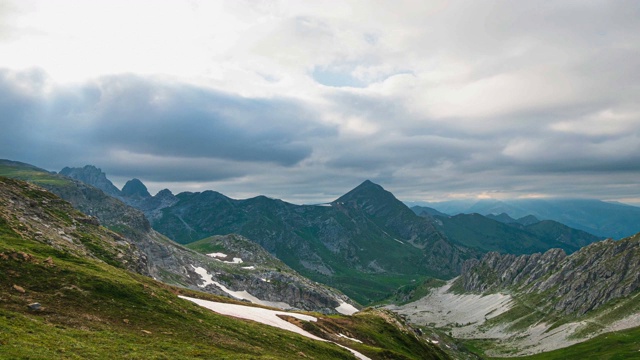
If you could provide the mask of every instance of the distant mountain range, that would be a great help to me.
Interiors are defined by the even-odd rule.
[[[4,181],[3,216],[11,230],[3,234],[7,224],[0,223],[0,236],[32,238],[55,249],[56,261],[67,261],[58,250],[69,248],[77,254],[187,288],[241,297],[270,306],[285,302],[299,308],[327,312],[355,309],[347,297],[325,285],[334,286],[365,305],[394,296],[394,301],[411,302],[394,309],[420,324],[436,324],[453,337],[483,339],[472,346],[482,347],[486,355],[525,354],[566,346],[602,333],[631,327],[630,334],[640,334],[639,303],[640,235],[618,241],[608,240],[531,213],[519,216],[500,211],[485,216],[477,213],[450,215],[427,206],[410,209],[379,185],[366,181],[331,203],[316,205],[296,205],[262,196],[243,200],[232,199],[214,191],[173,194],[165,188],[153,197],[141,181],[133,178],[119,191],[98,168],[65,168],[66,177],[28,165],[0,159],[0,176],[26,180],[51,190],[87,215],[56,205],[62,201],[30,185]],[[607,202],[586,202],[583,218],[597,217],[589,212]],[[574,206],[580,201],[558,201],[553,211]],[[608,340],[595,338],[589,342],[601,349]],[[42,220],[54,216],[57,222],[44,224]],[[19,222],[28,224],[28,234]]]
[[[0,159],[0,176],[9,177],[29,181],[45,188],[71,203],[75,208],[92,217],[94,221],[122,235],[121,241],[130,243],[133,248],[140,252],[139,256],[145,265],[136,271],[167,283],[220,295],[229,295],[233,291],[237,293],[247,292],[261,300],[307,310],[331,312],[349,299],[335,290],[308,280],[273,257],[267,259],[264,252],[251,258],[261,261],[251,261],[247,258],[244,264],[229,264],[201,253],[183,247],[153,229],[143,213],[92,186],[65,176],[50,173],[44,170],[27,164]],[[112,184],[93,167],[85,167],[90,173],[85,179],[96,179],[101,186],[111,188]],[[243,253],[241,244],[253,244],[240,237],[232,237],[238,246],[233,252],[225,250],[229,255]],[[208,274],[218,285],[203,285],[203,274]],[[76,175],[87,175],[81,171],[75,171]],[[223,239],[218,239],[221,244],[229,243]],[[133,192],[134,197],[140,192]]]
[[[604,239],[580,230],[574,229],[553,220],[545,220],[541,221],[531,215],[516,220],[505,214],[484,216],[476,213],[451,216],[445,215],[432,209],[417,206],[412,208],[413,211],[424,216],[433,218],[436,222],[440,231],[446,235],[448,239],[457,244],[484,252],[494,251],[512,254],[530,254],[545,251],[552,248],[561,248],[568,253],[572,253],[589,244]]]
[[[235,200],[213,191],[197,193],[186,192],[174,196],[167,188],[152,196],[142,182],[137,179],[129,180],[121,191],[117,190],[102,171],[92,166],[80,168],[64,168],[61,173],[98,187],[145,213],[155,230],[180,243],[187,244],[214,235],[239,234],[259,244],[286,264],[307,277],[338,288],[364,304],[383,298],[400,286],[427,276],[447,279],[457,275],[464,260],[477,257],[488,251],[521,254],[540,253],[556,246],[570,253],[600,238],[555,222],[539,222],[533,215],[517,220],[505,214],[491,218],[480,216],[462,216],[450,217],[434,209],[424,208],[410,209],[379,185],[366,181],[345,195],[330,203],[317,205],[296,205],[262,196],[243,200]]]
[[[484,215],[492,215],[507,214],[512,218],[516,219],[531,215],[541,220],[553,220],[574,228],[585,231],[598,236],[619,239],[633,235],[640,232],[640,207],[591,199],[535,199],[495,200],[485,199],[474,201],[466,200],[426,203],[409,203],[413,206],[429,207],[436,211],[450,215],[478,213]]]

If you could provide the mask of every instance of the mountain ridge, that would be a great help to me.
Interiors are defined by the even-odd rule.
[[[166,283],[226,296],[231,295],[221,287],[231,290],[252,292],[250,285],[272,300],[308,310],[331,312],[343,302],[351,301],[338,291],[315,285],[289,268],[280,272],[270,269],[260,268],[256,271],[248,271],[219,262],[214,259],[185,248],[167,238],[153,229],[143,213],[91,186],[62,175],[49,173],[41,169],[16,162],[5,161],[0,164],[0,175],[11,176],[19,176],[24,180],[29,180],[49,190],[72,204],[76,209],[94,217],[95,221],[122,235],[122,240],[137,248],[147,259],[145,273]],[[197,272],[198,267],[212,276],[222,286],[212,285],[202,287],[202,274]],[[262,283],[260,279],[275,276],[290,287],[277,287],[275,283]],[[330,304],[331,306],[305,308],[316,304]],[[233,276],[221,276],[228,273]],[[304,299],[314,299],[309,302]]]

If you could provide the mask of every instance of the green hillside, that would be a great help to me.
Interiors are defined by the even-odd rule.
[[[335,345],[309,339],[286,331],[255,323],[222,316],[176,297],[180,294],[222,302],[231,300],[166,285],[127,269],[136,268],[135,263],[145,260],[131,255],[130,245],[121,241],[121,236],[95,224],[88,217],[47,191],[27,183],[0,177],[0,359],[86,359],[90,358],[173,359],[211,358],[222,359],[282,359],[287,358],[354,359],[351,353]],[[379,323],[380,314],[365,312],[359,321],[349,321],[349,317],[332,317],[344,320],[345,331],[367,340],[359,349],[373,359],[388,358],[448,358],[445,354],[398,326],[388,327],[389,322]],[[389,331],[389,339],[383,341],[367,334]],[[363,320],[367,325],[363,331],[360,324]]]

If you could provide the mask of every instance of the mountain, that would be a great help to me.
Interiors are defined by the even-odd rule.
[[[451,201],[425,204],[444,213],[452,215],[461,213],[498,214],[505,213],[515,219],[531,215],[539,219],[556,221],[576,229],[582,230],[598,236],[619,239],[640,232],[640,208],[619,203],[612,203],[589,199],[517,199],[509,200]]]
[[[153,219],[159,216],[161,209],[175,204],[177,200],[170,190],[164,189],[159,192],[154,196],[150,195],[145,185],[138,179],[133,179],[127,182],[123,187],[122,191],[116,188],[111,181],[106,178],[106,173],[92,165],[88,165],[81,168],[72,168],[66,167],[61,170],[59,174],[66,176],[101,190],[107,194],[120,200],[128,205],[143,211],[148,219]]]
[[[144,258],[120,235],[98,225],[95,219],[72,208],[70,204],[38,186],[0,176],[0,359],[105,358],[152,358],[191,359],[195,358],[266,359],[312,358],[319,359],[355,359],[354,350],[363,358],[451,359],[442,349],[420,337],[402,319],[387,311],[372,309],[350,316],[291,313],[251,307],[230,299],[167,285],[136,272],[145,265]],[[194,303],[194,301],[215,305],[219,308],[233,308],[245,314],[268,315],[271,324],[281,323],[279,328],[216,313]],[[65,179],[38,172],[40,181],[51,184]],[[0,166],[0,171],[25,174],[35,168],[22,167],[9,169]],[[312,340],[297,333],[316,337]]]
[[[415,206],[411,207],[411,209],[415,213],[420,216],[426,216],[424,215],[435,216],[447,216],[447,214],[441,212],[435,209],[429,207],[421,206]]]
[[[82,168],[74,168],[66,167],[61,170],[59,174],[75,179],[99,189],[111,196],[117,197],[121,196],[121,192],[111,181],[107,179],[106,174],[100,169],[92,165],[87,165]]]
[[[560,223],[549,220],[534,222],[531,217],[522,218],[523,221],[514,220],[513,222],[505,223],[475,213],[473,214],[461,214],[454,216],[434,216],[439,230],[443,233],[452,241],[463,246],[476,249],[482,252],[496,251],[501,253],[518,254],[529,254],[546,251],[552,248],[560,248],[569,253],[575,252],[582,247],[603,239],[580,230],[573,229]],[[500,216],[501,219],[507,220],[507,216]]]
[[[519,256],[488,253],[480,260],[471,260],[467,262],[458,282],[466,292],[493,292],[509,289],[519,292],[525,289],[529,294],[534,293],[544,294],[536,304],[552,313],[582,315],[600,307],[612,300],[628,296],[640,290],[640,234],[632,237],[617,241],[608,240],[592,244],[569,256],[559,249],[553,249],[541,254],[525,255]]]
[[[465,262],[461,276],[443,286],[431,288],[424,298],[404,305],[388,307],[416,323],[430,323],[460,339],[466,339],[489,357],[520,356],[553,350],[584,342],[592,345],[590,358],[609,358],[614,355],[621,356],[625,350],[619,353],[602,346],[606,338],[618,339],[623,335],[610,334],[627,329],[625,334],[640,334],[640,251],[640,234],[619,241],[605,240],[591,244],[570,255],[559,249],[528,255],[488,253],[480,259],[472,259]],[[562,354],[561,358],[578,358],[569,349],[553,353]],[[588,346],[577,346],[573,349],[583,353]],[[608,332],[610,336],[597,337]],[[557,358],[549,355],[544,357],[539,358]],[[637,345],[633,351],[637,353]]]
[[[129,198],[139,198],[141,199],[150,198],[151,196],[146,187],[139,179],[134,178],[134,179],[127,181],[123,187],[121,191],[121,196]]]
[[[289,268],[284,268],[276,274],[274,269],[255,264],[257,271],[244,270],[240,264],[232,265],[182,247],[151,228],[150,224],[142,212],[131,207],[95,188],[61,175],[53,174],[29,165],[5,160],[0,163],[0,176],[19,177],[33,182],[49,190],[69,202],[77,209],[93,217],[94,221],[122,235],[121,241],[128,243],[140,251],[141,255],[146,259],[144,273],[164,282],[196,290],[201,290],[216,294],[237,297],[239,293],[247,293],[245,297],[256,302],[270,302],[284,308],[290,307],[325,312],[334,312],[344,303],[350,303],[349,299],[341,293],[310,281]],[[276,278],[289,285],[282,287],[279,283],[261,281],[272,277]],[[255,298],[255,293],[259,292],[264,298]],[[213,282],[209,283],[203,280],[203,276]]]
[[[187,192],[176,195],[177,203],[154,211],[160,215],[151,219],[154,229],[181,243],[185,244],[214,235],[238,234],[256,242],[296,271],[316,281],[338,288],[351,297],[364,304],[384,298],[398,287],[427,276],[450,278],[458,273],[463,260],[473,255],[451,244],[435,227],[432,220],[419,217],[391,194],[378,185],[366,181],[329,205],[296,205],[262,196],[244,200],[235,200],[213,191],[194,193]]]
[[[506,224],[510,224],[531,225],[541,221],[533,215],[529,215],[522,217],[518,219],[514,219],[505,213],[497,214],[491,214],[485,215],[487,218],[501,222]]]

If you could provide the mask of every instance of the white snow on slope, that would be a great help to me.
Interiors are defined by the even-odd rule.
[[[344,315],[353,315],[353,314],[358,312],[359,310],[352,305],[347,303],[343,301],[340,301],[340,305],[334,309],[339,313],[340,313]]]
[[[218,252],[214,253],[205,254],[207,255],[207,256],[215,258],[226,258],[228,255],[224,253]]]
[[[242,267],[242,269],[249,270],[255,270],[255,266],[244,266],[246,267]]]
[[[205,254],[208,256],[214,258],[214,259],[225,263],[236,264],[243,263],[243,260],[240,258],[234,257],[232,261],[228,261],[220,260],[221,259],[226,258],[229,256],[227,254],[220,252],[215,252],[217,253],[213,253]]]
[[[312,334],[278,317],[277,315],[291,316],[304,321],[309,321],[316,322],[317,318],[308,315],[250,307],[241,305],[221,303],[204,300],[182,296],[180,298],[191,301],[197,304],[220,314],[250,320],[296,333],[315,340],[326,342],[327,341]],[[371,359],[356,351],[348,348],[339,344],[335,344],[348,350],[355,355],[358,359],[365,360],[371,360]]]
[[[202,288],[212,284],[216,286],[226,293],[237,299],[249,301],[256,304],[283,309],[288,309],[292,308],[290,305],[284,302],[275,302],[262,300],[254,296],[245,290],[241,291],[234,291],[229,289],[223,285],[217,282],[212,279],[212,275],[207,272],[204,268],[191,265],[195,272],[199,274],[204,282],[202,285],[197,285]]]
[[[354,338],[349,337],[343,334],[339,333],[338,336],[341,337],[348,339],[355,342],[361,343],[363,342],[359,340]]]
[[[487,320],[500,314],[510,309],[512,305],[512,298],[508,295],[503,294],[479,295],[464,294],[460,295],[448,292],[453,282],[451,279],[445,286],[431,290],[430,294],[415,302],[400,306],[387,306],[387,308],[397,313],[407,315],[412,322],[420,324],[433,323],[438,327],[443,327],[452,324],[472,324],[467,327],[454,327],[452,331],[456,337],[465,337],[469,331],[473,331]]]

